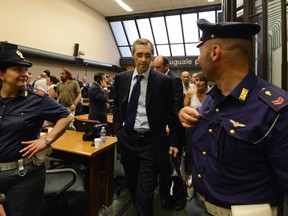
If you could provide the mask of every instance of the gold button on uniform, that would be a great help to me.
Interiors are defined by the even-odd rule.
[[[209,129],[208,132],[211,133],[214,131],[211,129]]]
[[[217,108],[216,107],[215,112],[219,112],[220,110],[221,109]]]
[[[202,178],[201,174],[197,174],[197,176],[200,180]]]
[[[230,132],[230,134],[234,134],[235,132],[235,130],[231,129]]]
[[[202,154],[204,156],[206,156],[207,152],[206,154],[206,151],[203,151]]]

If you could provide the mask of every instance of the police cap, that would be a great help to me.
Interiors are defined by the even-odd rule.
[[[208,21],[204,19],[200,19],[198,20],[197,21],[197,25],[200,30],[202,30],[202,36],[200,39],[200,41],[197,46],[198,47],[202,46],[207,40],[217,38],[227,38],[242,39],[252,41],[253,37],[253,35],[257,34],[260,30],[261,29],[259,25],[250,23],[236,22],[211,23]]]
[[[15,65],[19,65],[29,67],[33,66],[32,65],[32,63],[31,63],[26,60],[21,52],[17,50],[10,50],[8,51],[7,51],[0,53],[0,68],[3,68]]]

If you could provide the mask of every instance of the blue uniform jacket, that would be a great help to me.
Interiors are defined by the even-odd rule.
[[[23,88],[17,96],[13,98],[0,98],[0,162],[11,162],[23,158],[19,151],[26,146],[21,144],[21,141],[27,141],[37,139],[40,134],[40,130],[45,120],[55,123],[61,118],[67,117],[70,113],[67,109],[61,105],[47,94],[40,90]]]
[[[199,110],[200,116],[200,120],[193,134],[192,139],[193,146],[192,148],[194,165],[192,170],[193,176],[193,184],[196,191],[202,195],[209,201],[217,205],[225,207],[229,207],[234,204],[246,204],[269,203],[274,206],[282,204],[283,194],[288,192],[288,94],[283,90],[262,79],[257,78],[251,71],[232,92],[228,96],[224,97],[220,92],[216,85],[207,94],[202,105]]]

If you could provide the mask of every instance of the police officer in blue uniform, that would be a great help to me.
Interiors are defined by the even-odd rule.
[[[197,110],[187,107],[183,108],[179,113],[179,117],[184,127],[194,127],[194,132],[192,136],[193,154],[192,182],[196,192],[194,197],[187,207],[187,215],[199,216],[214,215],[236,215],[251,208],[257,212],[266,210],[274,216],[281,215],[281,207],[283,203],[283,197],[288,191],[288,132],[287,128],[288,118],[288,93],[274,85],[257,77],[254,72],[249,69],[249,55],[254,35],[260,31],[260,26],[254,24],[234,22],[219,23],[215,24],[200,18],[196,23],[202,32],[201,40],[198,46],[200,50],[199,63],[206,78],[216,83],[207,94],[201,107]],[[258,214],[249,212],[243,215],[256,215]]]
[[[40,215],[41,205],[41,199],[43,194],[45,179],[45,163],[39,163],[38,156],[46,151],[54,141],[62,135],[70,121],[73,119],[68,110],[46,94],[39,90],[26,87],[28,76],[28,68],[33,65],[25,59],[20,51],[14,50],[0,53],[0,151],[0,193],[4,193],[6,197],[4,208],[7,215],[18,216],[36,216]],[[53,130],[44,138],[40,138],[40,130],[45,119],[55,124]]]

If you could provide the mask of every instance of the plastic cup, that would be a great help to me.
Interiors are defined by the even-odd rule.
[[[96,149],[99,148],[100,148],[101,144],[101,139],[99,138],[95,138],[94,141],[94,145]]]

